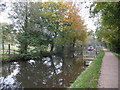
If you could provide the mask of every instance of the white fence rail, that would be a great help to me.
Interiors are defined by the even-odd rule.
[[[84,52],[83,50],[83,60],[94,60],[96,56],[96,51],[95,50],[91,51],[89,51],[85,50]]]

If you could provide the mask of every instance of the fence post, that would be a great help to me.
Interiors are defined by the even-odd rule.
[[[4,44],[4,40],[2,40],[2,46],[3,54],[4,56],[4,51],[5,49]]]
[[[9,53],[8,54],[10,55],[10,44],[8,44],[8,51]]]
[[[14,53],[15,55],[15,51],[14,49]]]

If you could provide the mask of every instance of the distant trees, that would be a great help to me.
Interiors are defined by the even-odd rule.
[[[117,52],[120,53],[120,21],[119,23],[120,19],[120,14],[119,16],[120,10],[120,2],[97,2],[98,3],[94,3],[91,7],[92,7],[91,11],[91,15],[95,17],[98,15],[101,17],[100,19],[98,31],[97,29],[96,33],[99,40],[107,43],[111,46],[110,47],[112,50]]]
[[[3,53],[4,54],[5,45],[8,43],[14,44],[13,43],[15,42],[13,42],[15,38],[15,34],[14,34],[12,25],[11,25],[7,23],[2,23],[0,24],[1,32],[1,37],[2,41],[1,39],[2,43],[1,41]]]
[[[20,47],[21,54],[27,54],[31,52],[35,53],[40,54],[43,52],[47,52],[49,47],[49,52],[53,52],[53,51],[61,48],[62,52],[64,50],[65,46],[70,45],[71,45],[74,47],[77,40],[81,41],[79,42],[84,42],[86,38],[87,34],[83,20],[82,20],[80,15],[78,14],[79,10],[74,6],[71,5],[73,4],[66,2],[68,3],[58,2],[43,2],[45,3],[39,2],[14,2],[16,3],[12,3],[12,13],[10,13],[10,18],[15,22],[13,23],[14,29],[12,29],[16,31],[17,38],[16,38],[19,45],[20,45],[19,49]]]

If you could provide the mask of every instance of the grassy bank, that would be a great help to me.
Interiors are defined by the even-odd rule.
[[[20,55],[19,54],[16,54],[12,55],[8,56],[10,55],[3,55],[0,57],[0,61],[5,62],[6,62],[19,61],[21,59],[22,59]]]
[[[49,57],[53,55],[55,53],[51,52],[45,51],[47,52],[35,53],[30,53],[30,52],[26,54],[18,54],[4,55],[0,56],[0,61],[5,62],[19,61],[24,61],[32,59],[38,59],[44,57]]]
[[[117,56],[120,61],[120,54],[116,53],[115,54],[114,52],[115,56]]]
[[[97,88],[98,84],[98,80],[100,75],[100,70],[102,62],[102,59],[104,55],[104,54],[103,50],[98,57],[97,55],[97,57],[88,68],[84,71],[82,73],[76,80],[69,88]]]

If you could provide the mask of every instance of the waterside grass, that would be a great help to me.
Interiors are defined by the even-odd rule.
[[[79,76],[78,77],[73,84],[70,84],[72,85],[68,88],[97,88],[98,84],[98,80],[100,76],[100,69],[102,64],[102,60],[104,55],[104,53],[105,52],[101,51],[100,56],[99,54],[96,58],[86,70],[82,72],[83,73]]]

